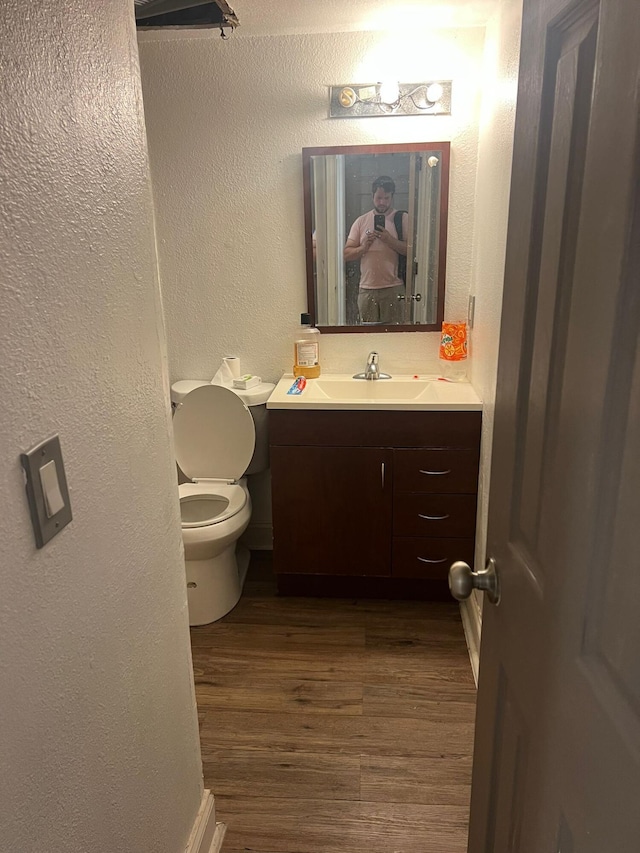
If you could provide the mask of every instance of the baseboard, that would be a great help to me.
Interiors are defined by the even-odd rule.
[[[225,824],[215,822],[215,809],[214,796],[210,790],[204,789],[199,810],[195,820],[185,853],[220,853],[226,828]]]
[[[250,524],[239,541],[250,550],[272,550],[273,546],[273,530],[271,524]]]
[[[465,637],[476,687],[478,684],[479,661],[481,626],[481,616],[478,608],[472,598],[461,602],[460,607]]]
[[[221,853],[223,840],[226,830],[226,824],[218,821],[215,825],[215,830],[213,839],[208,853]]]

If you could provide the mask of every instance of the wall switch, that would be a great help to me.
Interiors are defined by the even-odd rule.
[[[50,518],[62,510],[65,505],[60,490],[55,459],[52,459],[40,468],[40,477],[47,517]]]
[[[70,503],[59,439],[57,435],[37,445],[20,457],[26,476],[26,489],[37,548],[41,548],[72,520]]]

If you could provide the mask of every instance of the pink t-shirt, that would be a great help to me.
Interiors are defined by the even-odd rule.
[[[386,245],[381,240],[375,239],[368,251],[360,259],[360,289],[377,289],[402,285],[403,283],[397,274],[398,264],[398,253]],[[374,231],[374,209],[357,218],[351,227],[348,237],[348,242],[360,246],[365,242],[367,230]],[[385,215],[385,227],[394,238],[398,237],[394,221],[396,211],[393,209]],[[408,224],[408,215],[403,212],[403,239],[406,240],[406,236]]]

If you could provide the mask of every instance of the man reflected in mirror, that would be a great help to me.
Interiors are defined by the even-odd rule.
[[[390,176],[379,176],[372,185],[373,209],[357,218],[351,227],[344,250],[344,261],[360,261],[360,280],[357,302],[361,322],[397,324],[404,321],[404,299],[397,298],[405,295],[405,284],[399,274],[399,258],[407,255],[408,213],[395,211],[393,204],[396,183]],[[384,227],[380,218],[384,216]],[[379,220],[376,226],[376,214]]]

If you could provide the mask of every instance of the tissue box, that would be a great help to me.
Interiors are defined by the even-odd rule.
[[[238,378],[233,378],[233,387],[238,389],[245,390],[249,389],[261,384],[261,378],[250,374],[246,374]]]

